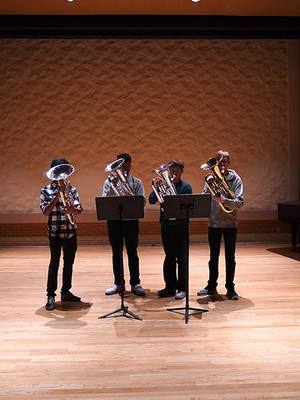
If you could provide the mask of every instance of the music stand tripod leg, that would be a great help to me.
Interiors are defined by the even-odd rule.
[[[115,315],[116,317],[119,316],[123,316],[134,319],[141,320],[143,319],[137,315],[129,310],[127,306],[123,307],[119,307],[119,308],[115,310],[102,315],[97,318],[99,319],[106,318],[114,315],[119,313],[119,315]]]
[[[124,310],[121,307],[115,310],[104,314],[100,316],[98,316],[98,319],[106,318],[122,311]],[[122,314],[118,315],[121,316],[121,315]]]

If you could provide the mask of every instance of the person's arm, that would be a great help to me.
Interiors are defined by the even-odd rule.
[[[52,200],[48,206],[47,206],[42,210],[44,215],[48,216],[51,213],[53,209],[56,205],[59,200],[59,192]]]
[[[222,195],[218,197],[214,197],[214,200],[222,204],[228,208],[233,209],[237,209],[241,208],[244,204],[243,185],[241,178],[237,175],[236,176],[233,181],[232,184],[231,190],[232,190],[235,196],[234,198],[228,198]]]
[[[227,198],[223,201],[223,205],[232,209],[237,209],[241,208],[244,204],[243,185],[241,178],[238,176],[233,183],[232,189],[235,195],[234,199]]]
[[[149,196],[148,200],[150,204],[156,204],[158,201],[157,197],[154,191],[152,191],[149,195]]]
[[[106,180],[103,185],[102,190],[102,197],[107,197],[108,192],[109,190],[109,186],[110,186],[108,181]]]
[[[41,189],[40,200],[40,209],[42,210],[43,214],[48,216],[56,205],[59,200],[59,192],[57,187],[57,190],[50,191],[46,188]]]
[[[208,187],[207,183],[206,182],[203,188],[202,193],[202,194],[206,194],[211,193]]]
[[[145,192],[143,184],[141,180],[137,178],[133,178],[133,185],[132,189],[133,189],[135,195],[142,196],[145,198]]]
[[[83,210],[79,197],[79,195],[75,187],[71,187],[70,189],[70,193],[72,197],[72,202],[73,204],[69,207],[65,207],[65,211],[68,213],[78,215],[79,213],[80,215]]]
[[[186,183],[185,183],[180,194],[192,194],[192,188],[190,184]]]

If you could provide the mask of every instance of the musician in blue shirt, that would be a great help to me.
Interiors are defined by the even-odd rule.
[[[166,219],[164,217],[163,203],[161,203],[160,213],[161,235],[165,256],[163,267],[163,274],[165,283],[165,287],[157,292],[159,297],[168,297],[175,296],[175,299],[183,299],[186,295],[185,288],[186,288],[187,248],[187,236],[188,224],[185,219],[178,219],[174,218]],[[174,160],[170,165],[170,178],[177,194],[192,194],[192,189],[191,185],[181,180],[181,177],[183,173],[184,163],[179,160]],[[149,203],[154,204],[158,202],[158,198],[154,190],[149,196]]]

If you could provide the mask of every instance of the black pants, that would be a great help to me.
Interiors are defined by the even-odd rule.
[[[49,241],[51,257],[48,271],[47,292],[47,296],[54,296],[57,288],[57,280],[59,265],[60,261],[61,249],[63,249],[63,266],[62,285],[61,292],[62,294],[66,293],[71,289],[72,279],[73,265],[77,248],[77,234],[68,239],[63,239],[49,236]]]
[[[185,223],[181,224],[174,222],[174,224],[166,222],[161,224],[161,234],[165,257],[163,265],[163,271],[165,286],[169,289],[173,290],[177,289],[180,291],[185,291],[186,285],[187,252],[187,233],[188,225]],[[178,277],[176,271],[176,265],[178,265]]]
[[[210,249],[209,272],[209,278],[207,287],[210,289],[215,289],[217,286],[217,282],[219,274],[218,266],[219,262],[219,258],[222,235],[224,239],[225,253],[226,277],[226,281],[225,286],[228,291],[234,290],[234,279],[236,262],[235,261],[235,252],[237,233],[237,228],[215,228],[209,227],[208,234],[209,243]]]
[[[122,281],[122,272],[124,267],[123,262],[123,245],[125,240],[125,242],[128,258],[128,263],[130,275],[130,285],[133,286],[140,283],[139,274],[139,260],[137,251],[139,230],[139,220],[121,221],[122,226],[120,226],[120,221],[107,221],[109,239],[112,249],[112,258],[114,278],[114,283],[117,285],[121,285]]]

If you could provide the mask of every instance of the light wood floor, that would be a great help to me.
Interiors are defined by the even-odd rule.
[[[57,309],[50,313],[44,309],[48,256],[48,248],[0,248],[0,324],[1,332],[0,355],[0,398],[8,400],[28,399],[51,400],[105,399],[232,400],[300,399],[300,253],[293,253],[279,245],[238,244],[236,287],[242,297],[239,301],[198,299],[196,292],[207,280],[208,247],[203,244],[190,246],[190,306],[209,309],[202,317],[190,316],[188,325],[184,323],[183,316],[166,311],[167,307],[184,305],[184,301],[156,298],[155,291],[162,287],[162,267],[163,253],[160,247],[140,247],[141,280],[148,293],[145,298],[137,298],[130,294],[126,298],[126,306],[144,319],[139,321],[121,317],[98,319],[100,314],[119,308],[120,296],[105,296],[104,291],[112,282],[110,247],[80,247],[77,254],[72,291],[82,297],[83,303],[70,305],[61,304],[58,297]],[[219,292],[224,295],[224,272],[222,256]]]

